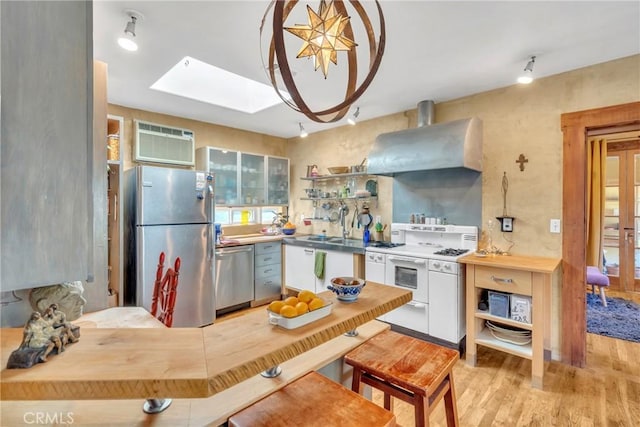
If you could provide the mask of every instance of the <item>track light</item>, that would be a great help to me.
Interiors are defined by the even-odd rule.
[[[355,125],[357,121],[357,119],[359,115],[359,107],[357,107],[356,110],[353,115],[350,116],[347,120],[347,122],[351,125]]]
[[[129,17],[130,21],[128,21],[124,30],[124,35],[118,38],[118,44],[124,49],[130,51],[137,51],[138,46],[135,40],[136,35],[135,30],[137,21],[143,19],[143,16],[139,12],[131,10],[126,10],[125,14]]]
[[[299,136],[302,138],[304,138],[308,136],[308,134],[307,132],[301,123],[300,121],[299,123],[300,132]]]
[[[536,56],[532,56],[531,58],[526,65],[524,69],[522,74],[517,79],[518,83],[524,84],[528,84],[532,82],[533,80],[533,68],[535,61]]]

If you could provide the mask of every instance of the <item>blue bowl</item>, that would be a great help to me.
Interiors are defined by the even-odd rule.
[[[282,230],[283,234],[288,235],[292,235],[296,232],[296,228],[283,228]]]
[[[332,279],[331,280],[331,285],[327,286],[328,289],[336,293],[337,299],[344,302],[351,302],[356,301],[363,288],[366,284],[365,280],[359,278],[349,277],[337,277]]]

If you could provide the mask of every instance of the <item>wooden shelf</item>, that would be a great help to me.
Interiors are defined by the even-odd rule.
[[[525,323],[506,318],[493,315],[487,312],[479,311],[479,310],[475,312],[475,317],[483,319],[488,320],[495,323],[499,323],[528,330],[533,330],[533,324]]]
[[[304,180],[313,181],[319,181],[323,180],[340,179],[350,177],[360,177],[369,176],[376,177],[373,175],[371,175],[365,172],[360,172],[356,173],[346,173],[342,174],[324,175],[319,176],[315,177],[301,177],[300,179]]]
[[[518,345],[499,340],[492,335],[488,328],[485,328],[476,335],[475,343],[477,344],[524,358],[531,360],[532,358],[532,346],[530,343],[526,345]]]
[[[368,200],[370,199],[377,200],[377,196],[369,196],[361,197],[355,196],[351,196],[349,197],[339,197],[317,198],[310,198],[304,197],[299,199],[301,200],[312,201],[331,201],[352,200]]]

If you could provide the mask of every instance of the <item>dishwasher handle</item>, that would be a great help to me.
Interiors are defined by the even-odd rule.
[[[249,247],[243,247],[236,249],[226,249],[218,250],[215,252],[216,256],[221,256],[234,254],[239,253],[247,252],[251,252],[253,251],[253,247],[251,246]]]

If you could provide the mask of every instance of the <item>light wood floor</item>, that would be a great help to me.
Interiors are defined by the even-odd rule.
[[[538,390],[530,387],[531,361],[479,346],[476,368],[467,366],[464,359],[460,360],[454,369],[454,379],[460,426],[624,426],[635,427],[640,426],[640,344],[587,333],[587,368],[580,369],[557,362],[545,362],[544,390]],[[415,425],[412,405],[395,400],[394,411],[399,426],[408,427]],[[431,426],[446,426],[444,406],[440,401],[430,418]],[[382,406],[382,393],[374,389],[374,402]]]

